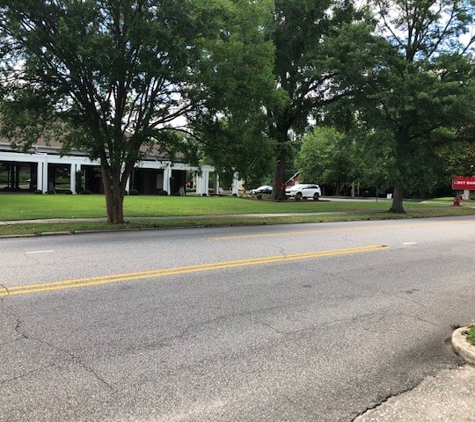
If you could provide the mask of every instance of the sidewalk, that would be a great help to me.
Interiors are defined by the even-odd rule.
[[[298,216],[337,215],[353,214],[356,212],[316,212],[314,213],[283,213],[261,214],[228,214],[206,215],[182,216],[135,217],[123,217],[127,221],[133,221],[140,220],[144,221],[149,220],[178,220],[183,219],[192,220],[238,218],[240,217],[257,218],[284,217],[289,216]],[[46,219],[24,220],[0,221],[0,225],[28,224],[43,223],[57,223],[80,222],[107,222],[107,218],[104,217],[100,218],[62,218]],[[378,210],[374,211],[369,211],[365,210],[366,213],[379,212]]]
[[[461,356],[469,363],[454,370],[445,370],[433,377],[426,379],[412,390],[390,398],[379,406],[366,412],[354,419],[354,422],[469,422],[475,422],[475,365],[475,346],[470,346],[462,332],[467,328],[463,327],[455,331],[452,337],[452,344]]]

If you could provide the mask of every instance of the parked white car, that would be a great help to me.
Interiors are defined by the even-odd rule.
[[[321,191],[320,187],[316,184],[297,184],[287,188],[285,193],[287,197],[292,197],[301,199],[302,198],[312,198],[317,201],[321,195]]]

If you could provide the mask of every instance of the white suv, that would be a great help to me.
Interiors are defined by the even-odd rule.
[[[321,190],[319,186],[315,184],[297,184],[287,188],[285,193],[287,197],[292,197],[300,199],[303,198],[312,198],[317,201],[321,195]]]

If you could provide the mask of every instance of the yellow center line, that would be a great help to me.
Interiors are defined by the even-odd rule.
[[[420,223],[412,223],[399,226],[391,225],[387,225],[364,227],[357,227],[351,228],[347,227],[341,228],[335,228],[311,230],[306,230],[286,232],[274,233],[252,234],[245,235],[223,236],[211,237],[205,239],[211,241],[260,238],[273,237],[293,236],[298,235],[307,235],[325,233],[352,232],[378,230],[391,230],[403,228],[411,228],[425,226],[435,226],[465,223],[472,223],[475,221],[469,220],[465,220],[461,221]]]
[[[372,245],[362,247],[321,251],[256,258],[252,258],[220,262],[153,270],[120,274],[103,276],[89,277],[37,284],[22,285],[18,286],[6,287],[0,293],[0,297],[59,290],[107,284],[133,280],[146,279],[169,276],[220,270],[224,269],[283,262],[333,256],[376,251],[388,248],[388,246],[382,245]]]

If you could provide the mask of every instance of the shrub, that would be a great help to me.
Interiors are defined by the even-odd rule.
[[[138,195],[139,193],[137,189],[130,189],[129,194],[130,195]]]
[[[161,196],[168,196],[168,192],[167,191],[162,189],[163,190],[159,190],[158,195]]]
[[[90,191],[88,190],[83,190],[79,193],[82,195],[89,195],[90,193]]]
[[[256,195],[256,197],[258,200],[262,200],[263,197],[262,194],[261,195],[260,193]]]
[[[37,194],[43,194],[42,190],[36,190],[32,193]]]

